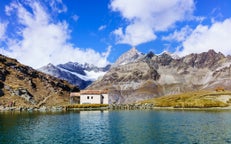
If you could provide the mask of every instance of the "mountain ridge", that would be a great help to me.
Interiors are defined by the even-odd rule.
[[[220,85],[226,89],[231,89],[229,85],[231,84],[231,75],[230,71],[231,67],[231,60],[230,56],[225,56],[219,52],[218,53],[213,50],[208,50],[210,51],[197,54],[193,53],[177,59],[166,53],[162,53],[161,55],[156,55],[152,52],[135,59],[134,61],[131,61],[122,65],[113,66],[101,79],[99,79],[90,85],[88,89],[109,89],[110,93],[109,98],[110,103],[130,103],[155,97],[159,97],[165,95],[176,94],[189,91],[209,89],[214,89]]]

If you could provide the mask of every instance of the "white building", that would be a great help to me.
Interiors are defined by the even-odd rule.
[[[71,104],[75,103],[86,104],[108,104],[108,91],[106,90],[82,90],[78,93],[71,93],[70,96],[70,102]]]

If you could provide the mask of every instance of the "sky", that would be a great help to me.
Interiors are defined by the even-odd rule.
[[[221,52],[226,55],[231,55],[231,40],[229,35],[231,34],[231,0],[93,0],[0,0],[0,53],[10,57],[15,58],[20,62],[35,68],[39,68],[50,63],[57,65],[71,61],[83,64],[86,63],[93,64],[97,66],[104,66],[110,63],[114,63],[119,56],[133,47],[137,48],[140,52],[145,53],[151,51],[157,54],[167,51],[182,56],[192,53],[201,53],[213,49],[217,52]]]

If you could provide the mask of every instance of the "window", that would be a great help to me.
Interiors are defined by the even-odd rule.
[[[93,99],[93,96],[91,96],[91,99]]]
[[[89,96],[87,96],[87,99],[89,99]]]
[[[104,96],[102,96],[102,99],[104,99]]]

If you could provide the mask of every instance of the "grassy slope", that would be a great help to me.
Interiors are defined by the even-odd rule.
[[[210,91],[197,91],[195,92],[191,92],[174,95],[165,96],[157,98],[155,98],[143,101],[140,103],[152,103],[157,107],[166,107],[185,108],[199,108],[218,107],[225,107],[230,105],[231,103],[231,92],[229,91],[220,92]],[[222,97],[227,97],[230,99],[227,101],[223,100]]]

